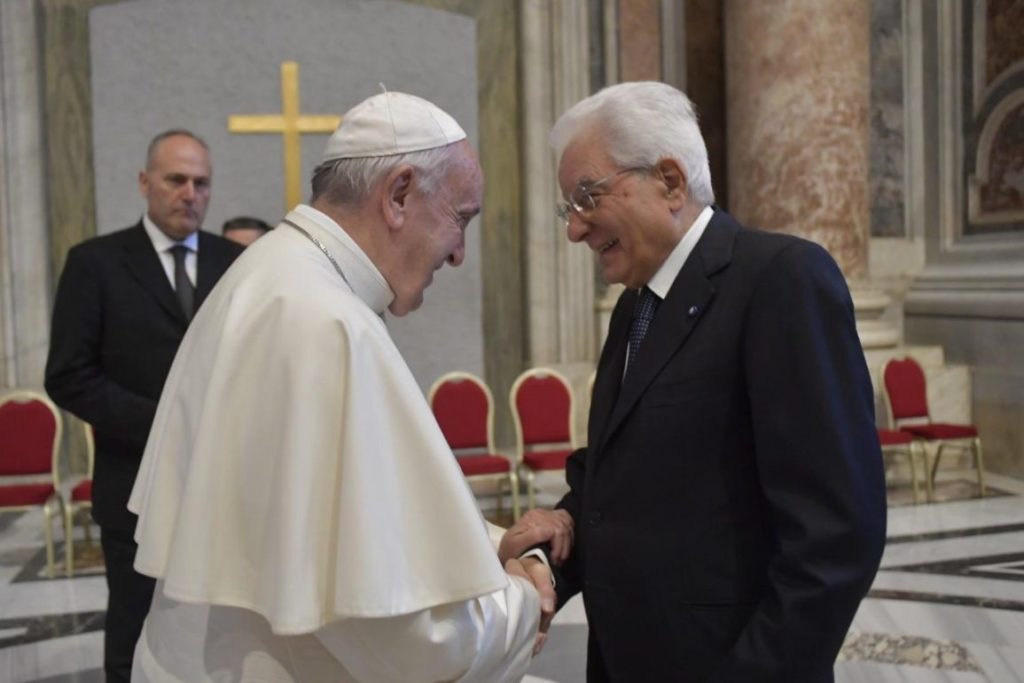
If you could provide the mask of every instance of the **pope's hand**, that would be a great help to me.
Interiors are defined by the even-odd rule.
[[[541,613],[540,623],[533,654],[537,655],[542,649],[546,640],[548,630],[555,613],[556,598],[550,570],[542,561],[534,557],[529,557],[521,559],[511,559],[505,562],[505,569],[508,574],[522,577],[532,583],[540,595]]]
[[[511,527],[503,535],[498,549],[499,559],[504,563],[510,559],[519,557],[531,547],[544,543],[550,543],[549,559],[555,566],[560,566],[570,554],[574,540],[574,520],[565,510],[553,510],[535,509],[527,512]]]

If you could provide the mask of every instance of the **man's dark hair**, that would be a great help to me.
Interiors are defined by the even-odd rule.
[[[228,220],[222,225],[222,235],[232,230],[241,229],[257,229],[268,233],[272,228],[265,222],[259,218],[243,216],[239,216]]]

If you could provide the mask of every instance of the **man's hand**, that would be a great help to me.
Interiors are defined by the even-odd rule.
[[[508,574],[522,577],[532,583],[540,595],[541,615],[539,628],[533,652],[534,657],[541,651],[546,640],[548,630],[555,613],[556,596],[552,582],[550,570],[542,561],[534,557],[519,559],[511,559],[505,562],[505,569]]]
[[[574,523],[572,517],[564,510],[553,510],[535,509],[527,512],[511,527],[506,532],[501,540],[498,551],[499,559],[504,563],[519,557],[531,547],[544,543],[550,543],[549,560],[558,567],[565,561],[572,549],[574,538]]]

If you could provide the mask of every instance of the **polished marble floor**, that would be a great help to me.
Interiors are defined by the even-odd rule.
[[[908,491],[894,488],[890,495],[889,538],[880,571],[869,596],[862,603],[835,668],[840,683],[983,683],[1024,682],[1024,483],[990,474],[991,495],[984,499],[971,497],[975,490],[968,473],[949,472],[936,494],[945,501],[911,506]],[[85,566],[74,578],[47,579],[41,517],[30,513],[0,517],[0,683],[93,683],[101,681],[102,630],[106,590],[99,559],[78,528],[76,546]],[[558,614],[545,650],[535,661],[526,680],[531,683],[583,681],[587,626],[581,602],[576,598]],[[541,494],[540,503],[552,501],[557,490]]]

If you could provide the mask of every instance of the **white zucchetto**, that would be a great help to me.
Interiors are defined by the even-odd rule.
[[[419,97],[399,92],[385,92],[362,101],[343,115],[342,122],[331,136],[326,146],[321,163],[344,158],[375,157],[396,155],[442,147],[467,138],[466,133],[450,115],[432,103]]]

